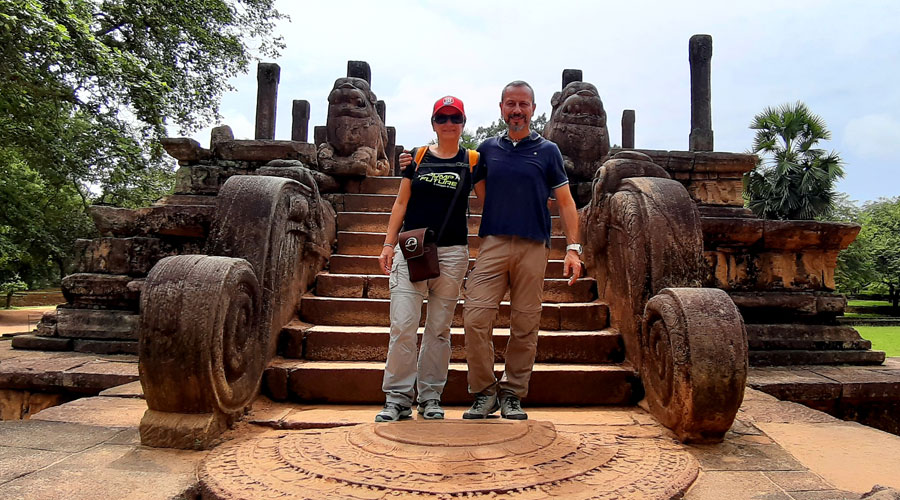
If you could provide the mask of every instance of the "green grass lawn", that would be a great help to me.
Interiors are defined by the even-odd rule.
[[[872,349],[885,351],[887,357],[895,357],[900,356],[900,326],[855,326],[854,328],[859,332],[862,337],[872,342]]]
[[[888,301],[872,300],[848,300],[848,306],[889,306],[892,304]]]

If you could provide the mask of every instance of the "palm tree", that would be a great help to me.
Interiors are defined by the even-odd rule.
[[[799,101],[794,104],[785,104],[776,108],[768,107],[754,117],[750,126],[756,133],[751,152],[759,155],[760,159],[755,169],[745,176],[745,198],[749,207],[758,217],[769,219],[809,220],[828,216],[833,209],[836,197],[834,183],[844,175],[841,158],[833,151],[829,153],[815,147],[819,141],[830,139],[830,134],[821,118],[810,112],[806,105]]]

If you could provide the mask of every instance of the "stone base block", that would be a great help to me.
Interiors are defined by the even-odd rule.
[[[146,446],[197,450],[208,449],[216,445],[220,440],[220,436],[228,427],[228,420],[224,415],[216,413],[192,414],[162,412],[148,409],[141,420],[139,430],[142,444]]]
[[[124,275],[118,275],[87,273],[75,273],[65,277],[62,282],[62,291],[67,301],[75,307],[113,309],[137,310],[140,292],[138,288],[128,284],[135,280],[132,276]]]
[[[16,349],[36,350],[47,351],[70,351],[73,347],[72,339],[55,337],[50,337],[26,334],[13,337],[12,342],[12,347]]]
[[[139,340],[139,329],[140,315],[130,311],[108,310],[74,309],[61,309],[57,312],[57,334],[61,337],[89,339],[99,339]]]
[[[100,354],[130,354],[137,355],[139,350],[139,343],[135,340],[106,340],[84,339],[75,339],[73,342],[73,350],[77,352]]]

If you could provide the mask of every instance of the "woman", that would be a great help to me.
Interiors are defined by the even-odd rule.
[[[412,399],[417,391],[418,412],[426,419],[444,419],[444,412],[440,405],[441,394],[446,383],[450,356],[450,325],[458,299],[461,284],[468,267],[467,228],[467,198],[472,186],[469,151],[459,145],[460,139],[466,119],[463,102],[453,96],[446,96],[434,103],[431,121],[438,143],[428,146],[420,162],[413,161],[404,169],[398,194],[392,208],[383,249],[378,261],[383,272],[390,275],[390,340],[383,381],[386,403],[375,418],[376,423],[411,418]],[[428,228],[434,231],[437,240],[440,277],[417,282],[410,282],[408,267],[398,244],[401,225],[403,230]],[[418,357],[416,352],[417,334],[424,299],[428,300],[424,332]]]

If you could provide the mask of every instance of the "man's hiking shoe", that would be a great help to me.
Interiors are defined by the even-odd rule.
[[[410,407],[404,406],[395,403],[387,402],[382,409],[375,417],[375,422],[388,422],[411,418],[411,411]]]
[[[419,403],[417,411],[426,419],[444,419],[444,411],[440,405],[440,401],[436,399],[431,399],[423,402]]]
[[[525,420],[528,418],[526,412],[522,409],[519,397],[513,394],[507,393],[502,393],[500,396],[500,407],[501,415],[503,418],[515,420]]]
[[[463,419],[485,419],[489,415],[495,412],[499,409],[498,399],[496,394],[485,395],[483,394],[476,394],[474,403],[463,415]]]

